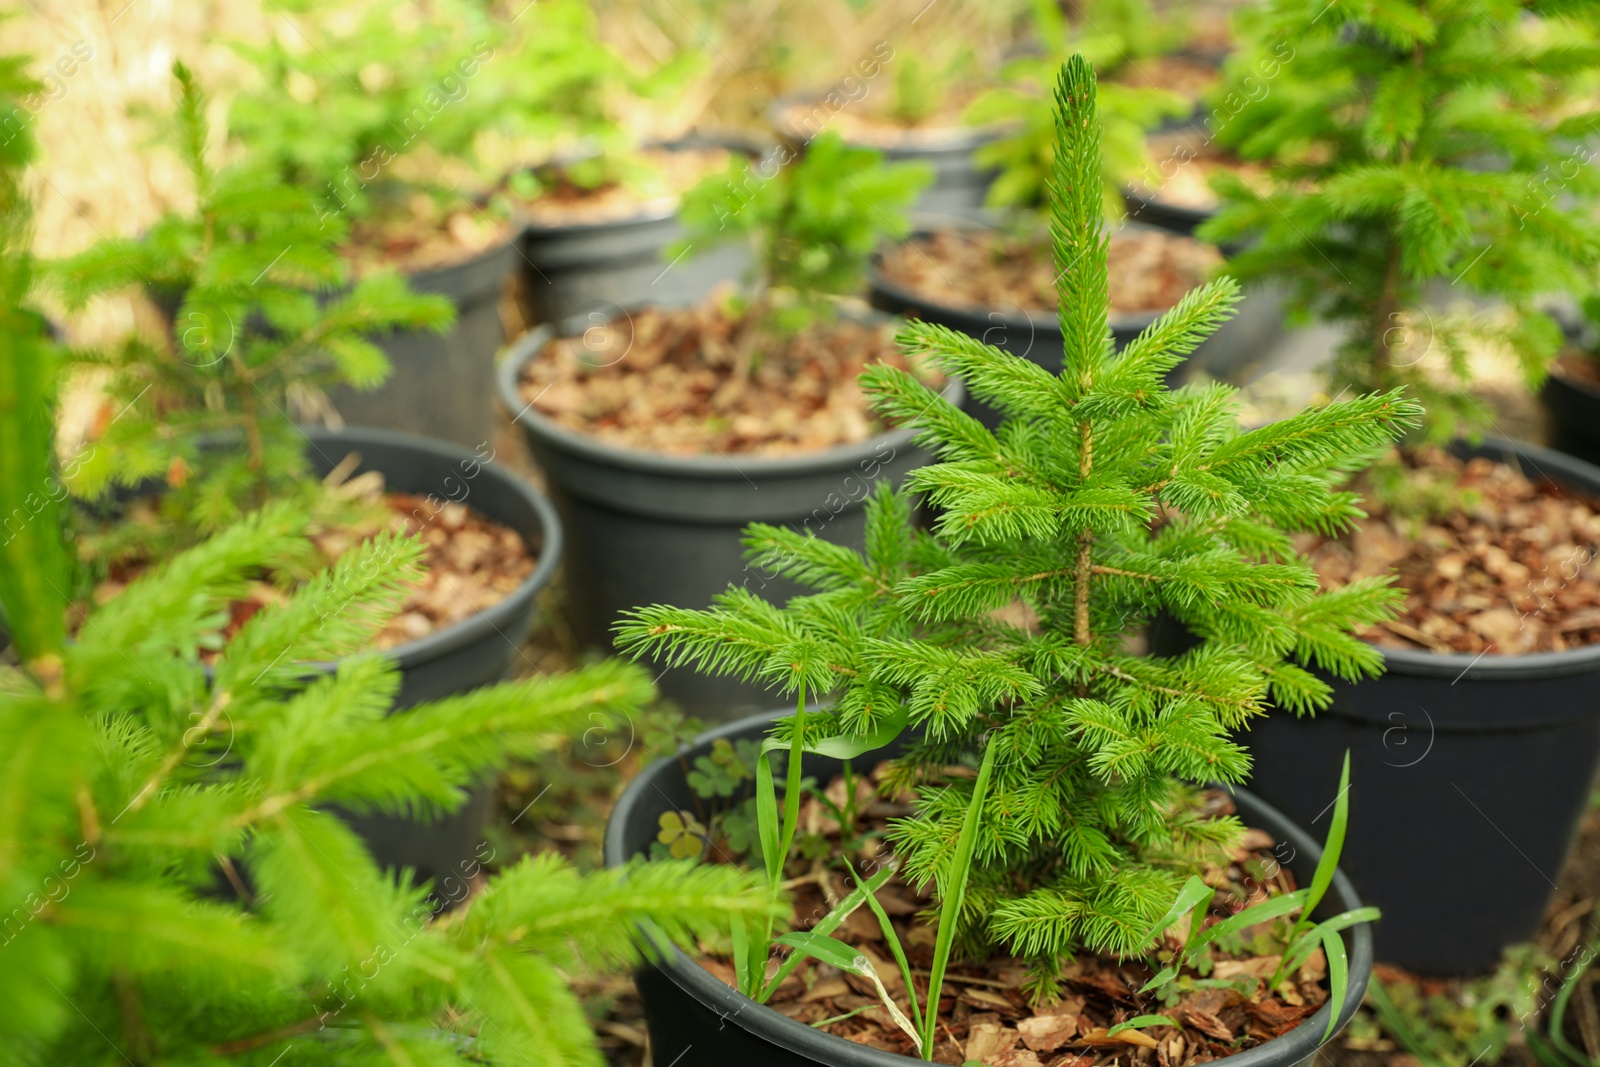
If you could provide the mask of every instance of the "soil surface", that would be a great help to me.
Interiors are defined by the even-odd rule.
[[[1407,597],[1398,619],[1362,631],[1363,637],[1381,646],[1461,653],[1518,654],[1558,651],[1600,642],[1600,504],[1545,481],[1534,482],[1509,466],[1483,458],[1463,462],[1437,449],[1422,449],[1406,458],[1408,471],[1445,493],[1453,483],[1459,505],[1431,518],[1397,513],[1370,495],[1363,505],[1369,516],[1355,531],[1333,540],[1304,535],[1300,541],[1327,589],[1395,569]]]
[[[1600,359],[1593,354],[1574,349],[1568,349],[1559,356],[1550,371],[1570,381],[1600,392]]]
[[[1154,971],[1140,960],[1122,962],[1083,952],[1066,967],[1061,1000],[1034,1009],[1023,992],[1026,965],[1011,957],[951,965],[940,1001],[935,1062],[954,1064],[975,1061],[989,1067],[1086,1067],[1111,1063],[1174,1067],[1206,1062],[1261,1043],[1290,1030],[1326,1001],[1326,965],[1320,950],[1273,991],[1264,988],[1282,961],[1279,955],[1258,955],[1247,948],[1237,953],[1216,952],[1209,982],[1195,982],[1187,967],[1168,1002],[1138,992]],[[917,1054],[910,1038],[891,1018],[871,980],[807,958],[767,1002],[779,1012],[859,1044],[909,1056]],[[1296,889],[1292,875],[1273,859],[1271,835],[1251,830],[1227,859],[1206,869],[1201,877],[1219,891],[1210,916],[1215,921],[1256,902]],[[915,918],[934,905],[930,898],[894,877],[876,894],[907,953],[919,1002],[925,998],[934,945],[932,924]],[[831,935],[853,946],[872,963],[891,998],[909,1015],[903,977],[874,913],[863,905]],[[847,892],[844,876],[818,861],[796,859],[787,871],[794,894],[794,929],[807,929],[810,917],[826,915]],[[871,780],[855,779],[863,827],[881,829],[888,819],[910,813],[907,803],[880,800]],[[801,828],[840,849],[837,823],[813,796],[802,806]],[[735,984],[731,960],[706,954],[699,963],[731,987]],[[1144,1014],[1163,1014],[1177,1025],[1155,1024],[1108,1034],[1115,1025]],[[1232,801],[1221,791],[1204,796],[1208,814],[1232,814]],[[854,861],[857,869],[874,859],[882,843],[869,836]],[[834,804],[843,805],[845,782],[836,778],[827,791]],[[1248,929],[1241,940],[1247,947],[1266,925]]]
[[[1266,168],[1236,158],[1198,132],[1181,132],[1151,136],[1146,143],[1154,167],[1129,183],[1133,190],[1150,200],[1198,211],[1212,211],[1220,205],[1220,199],[1208,184],[1212,175],[1225,171],[1233,172],[1254,188],[1265,190],[1267,183]]]
[[[624,448],[680,455],[713,454],[773,455],[812,451],[864,441],[887,428],[872,413],[856,379],[867,364],[880,363],[911,370],[894,342],[894,323],[865,324],[847,319],[820,320],[796,332],[779,332],[733,312],[726,302],[715,299],[688,309],[646,309],[590,330],[585,336],[554,339],[524,369],[519,391],[525,402],[562,425]],[[918,375],[932,384],[939,376],[922,370]]]
[[[426,636],[487,609],[510,595],[535,568],[538,558],[516,531],[486,517],[461,504],[412,494],[383,492],[381,479],[373,471],[346,482],[342,490],[354,499],[364,497],[376,505],[364,521],[312,533],[311,538],[329,564],[349,549],[387,529],[403,530],[419,537],[425,546],[423,561],[428,571],[394,618],[375,635],[370,647],[388,649]],[[262,608],[286,599],[282,586],[263,580],[252,583],[249,594],[233,603],[224,638],[230,637]],[[116,566],[110,575],[95,586],[91,599],[105,604],[151,567],[146,561]]]
[[[1056,307],[1055,271],[1048,239],[1042,235],[1014,236],[995,231],[939,231],[890,248],[881,258],[879,270],[891,282],[927,300],[953,307],[1013,308],[1053,313]],[[1167,310],[1187,292],[1207,279],[1223,260],[1216,248],[1187,237],[1151,229],[1127,228],[1111,235],[1109,257],[1111,310],[1116,315]]]
[[[724,169],[734,153],[718,147],[676,149],[650,148],[639,153],[650,174],[645,178],[631,182],[614,182],[591,188],[579,185],[557,174],[541,175],[547,186],[533,199],[508,196],[514,211],[536,226],[550,227],[598,223],[629,218],[650,210],[670,208],[682,194],[708,174]]]
[[[340,251],[357,276],[384,268],[410,273],[456,265],[515,238],[516,231],[512,224],[489,210],[475,207],[443,209],[432,197],[418,193],[407,199],[407,213],[391,212],[380,217],[361,220],[352,226],[349,239]]]
[[[1157,89],[1171,92],[1197,100],[1221,81],[1221,74],[1217,64],[1198,59],[1173,55],[1134,60],[1118,70],[1110,80],[1132,88]]]

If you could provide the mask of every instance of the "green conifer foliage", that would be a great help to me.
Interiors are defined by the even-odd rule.
[[[932,533],[912,524],[910,496],[884,489],[870,502],[864,553],[776,526],[752,525],[747,540],[754,558],[817,591],[776,607],[734,587],[705,612],[661,605],[638,610],[621,627],[621,646],[831,700],[805,716],[805,747],[859,753],[913,729],[921,732],[891,780],[917,789],[916,814],[893,825],[892,838],[911,875],[946,893],[961,825],[976,783],[955,766],[990,768],[971,874],[962,902],[959,944],[970,953],[995,944],[1032,960],[1034,993],[1049,995],[1064,957],[1081,948],[1126,955],[1147,949],[1146,936],[1204,850],[1234,833],[1231,820],[1200,821],[1187,803],[1196,781],[1240,782],[1250,765],[1231,735],[1274,705],[1302,714],[1325,707],[1331,690],[1310,668],[1352,679],[1377,672],[1382,660],[1350,630],[1388,615],[1397,597],[1384,578],[1325,593],[1290,543],[1294,530],[1339,531],[1361,515],[1352,496],[1335,487],[1421,414],[1397,390],[1341,402],[1243,433],[1236,424],[1232,389],[1215,383],[1168,391],[1163,377],[1231,312],[1238,290],[1226,277],[1193,291],[1118,355],[1108,332],[1107,235],[1101,212],[1101,149],[1094,74],[1080,55],[1060,72],[1049,206],[1066,361],[1059,375],[943,327],[913,321],[899,335],[908,351],[935,360],[1008,418],[993,433],[903,372],[871,367],[864,378],[881,414],[914,427],[939,462],[914,472],[908,486],[940,511]],[[1173,616],[1200,639],[1194,649],[1169,659],[1137,656],[1128,644],[1158,615]]]
[[[457,808],[477,781],[512,758],[533,756],[595,715],[633,715],[653,694],[647,677],[631,665],[606,663],[563,676],[487,688],[390,715],[399,670],[386,656],[356,653],[401,601],[422,549],[418,540],[386,535],[358,546],[284,602],[255,614],[207,666],[201,655],[219,647],[230,603],[261,570],[307,550],[304,514],[283,503],[260,511],[173,559],[86,618],[75,641],[62,642],[66,582],[49,566],[66,558],[55,514],[37,513],[0,543],[0,589],[15,646],[0,656],[0,1032],[0,1064],[391,1064],[531,1063],[597,1067],[603,1062],[564,975],[581,965],[619,967],[635,961],[634,924],[648,919],[678,944],[722,929],[730,917],[771,921],[777,897],[732,868],[661,863],[583,875],[556,857],[527,858],[503,871],[463,908],[436,918],[424,888],[382,873],[352,829],[325,807],[425,816]],[[46,398],[55,362],[45,344],[0,348],[0,515],[22,515],[51,472]],[[336,672],[308,679],[303,663],[341,658]],[[13,323],[17,289],[7,286],[5,322]]]
[[[1389,0],[1328,6],[1324,0],[1275,0],[1245,24],[1256,46],[1288,41],[1295,50],[1265,95],[1219,131],[1219,140],[1242,155],[1268,163],[1272,188],[1261,193],[1226,175],[1216,179],[1225,209],[1201,233],[1210,240],[1246,244],[1228,267],[1242,282],[1287,281],[1299,309],[1349,326],[1334,371],[1334,389],[1373,390],[1406,384],[1428,405],[1430,433],[1447,438],[1458,421],[1482,424],[1487,416],[1457,389],[1469,378],[1468,347],[1484,342],[1510,351],[1535,385],[1562,343],[1558,325],[1538,310],[1541,296],[1588,289],[1600,257],[1600,223],[1592,206],[1600,185],[1593,134],[1600,129],[1600,109],[1568,100],[1571,79],[1600,70],[1600,48],[1593,43],[1597,4],[1514,0]],[[1465,298],[1504,305],[1498,310],[1448,308]]]
[[[78,359],[110,375],[105,389],[113,408],[94,449],[71,466],[73,492],[93,498],[110,485],[135,486],[149,478],[167,478],[164,506],[185,525],[214,532],[270,498],[306,485],[303,437],[294,426],[290,411],[314,403],[335,383],[375,389],[391,370],[373,335],[392,329],[445,329],[454,318],[453,306],[442,296],[412,294],[398,274],[372,274],[345,288],[349,273],[337,250],[346,230],[340,216],[320,218],[305,190],[289,186],[249,158],[217,171],[209,162],[205,95],[181,63],[174,69],[180,92],[175,131],[197,200],[193,212],[170,212],[138,238],[105,240],[53,268],[54,278],[72,307],[129,286],[142,286],[153,298],[176,306],[171,330],[158,339],[134,336],[108,349],[76,353]]]

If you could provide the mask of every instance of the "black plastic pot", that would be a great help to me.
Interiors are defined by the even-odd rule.
[[[686,234],[678,219],[676,199],[665,199],[622,219],[552,226],[527,221],[522,238],[523,297],[531,323],[564,323],[579,316],[594,316],[591,325],[608,320],[623,309],[647,303],[668,306],[691,304],[703,298],[718,284],[741,279],[751,268],[752,258],[746,244],[734,242],[697,250],[670,260],[665,251]],[[719,138],[673,141],[664,148],[713,146],[754,155],[758,150],[754,145],[732,139]]]
[[[1242,739],[1255,758],[1250,788],[1291,818],[1315,831],[1323,826],[1346,748],[1351,754],[1351,818],[1357,829],[1346,842],[1341,864],[1385,917],[1375,935],[1378,958],[1424,974],[1467,974],[1491,970],[1506,946],[1533,937],[1588,802],[1600,755],[1600,645],[1553,653],[1472,656],[1384,648],[1385,674],[1353,685],[1333,680],[1333,707],[1311,719],[1278,712],[1258,721]],[[1485,455],[1513,464],[1534,479],[1546,478],[1585,495],[1600,496],[1600,470],[1576,459],[1529,445],[1488,438],[1478,446],[1456,445],[1459,455]],[[1152,648],[1175,651],[1171,638],[1152,635]]]
[[[408,279],[412,291],[444,295],[456,305],[457,319],[448,332],[414,331],[393,332],[374,338],[393,364],[393,373],[379,389],[364,392],[345,387],[336,388],[329,398],[346,423],[417,433],[474,448],[491,440],[495,419],[492,396],[495,355],[507,340],[498,304],[518,257],[517,240],[509,241],[459,264],[412,274]]]
[[[988,191],[999,171],[976,164],[975,153],[1001,135],[991,127],[956,127],[907,133],[901,142],[889,145],[865,142],[850,143],[882,152],[886,162],[925,162],[933,168],[935,178],[912,205],[913,212],[975,216],[983,211]],[[829,126],[833,113],[821,98],[800,96],[781,97],[769,106],[768,118],[774,132],[793,152],[802,153],[807,142]],[[811,104],[810,121],[803,125],[795,123],[788,112],[799,104]]]
[[[1214,210],[1192,208],[1146,196],[1125,185],[1120,191],[1129,219],[1147,225],[1185,235],[1192,235],[1197,228],[1215,214]]]
[[[361,457],[359,471],[380,470],[388,490],[419,494],[462,503],[516,530],[539,556],[536,568],[508,598],[461,622],[388,651],[401,671],[401,686],[394,706],[395,711],[504,680],[511,672],[534,616],[536,596],[549,582],[563,551],[562,527],[553,508],[538,492],[492,461],[492,451],[471,452],[460,447],[392,431],[363,428],[336,430],[305,428],[308,458],[316,475],[324,475],[353,451]],[[363,836],[380,865],[388,869],[411,868],[435,882],[436,891],[448,899],[469,880],[480,854],[491,792],[487,786],[475,790],[467,804],[441,819],[426,824],[404,818],[340,813]]]
[[[1059,372],[1065,354],[1057,312],[1023,308],[965,308],[944,304],[908,290],[887,278],[879,267],[882,258],[875,256],[869,276],[869,302],[880,310],[945,326],[1027,359],[1053,372]],[[1176,388],[1196,369],[1226,381],[1254,363],[1284,333],[1283,303],[1270,292],[1257,291],[1244,298],[1234,315],[1168,375],[1168,384]],[[1120,350],[1160,316],[1158,311],[1111,315],[1110,324],[1116,346]],[[991,429],[999,424],[1000,413],[969,396],[965,409]]]
[[[1558,451],[1581,459],[1589,463],[1600,464],[1600,387],[1555,369],[1548,377],[1540,393],[1540,399],[1548,417],[1549,439],[1552,447]]]
[[[778,603],[805,590],[744,560],[743,527],[757,521],[811,531],[832,542],[860,547],[864,539],[863,502],[881,479],[897,485],[909,471],[930,461],[927,454],[912,444],[912,430],[895,430],[863,443],[792,457],[669,456],[624,449],[562,427],[525,404],[517,389],[522,368],[557,332],[545,325],[518,341],[500,365],[500,397],[515,416],[544,474],[568,535],[566,564],[567,620],[584,645],[610,650],[611,628],[623,610],[658,603],[701,609],[732,583]],[[660,690],[694,714],[723,719],[771,704],[762,687],[682,669],[668,671],[659,678]],[[958,401],[963,390],[952,382],[945,394]],[[581,333],[586,323],[579,319],[570,332]]]
[[[682,1067],[792,1067],[821,1064],[833,1067],[907,1067],[920,1061],[868,1048],[820,1031],[742,996],[674,948],[658,963],[645,965],[636,976],[656,1060]],[[718,739],[759,739],[770,723],[771,715],[759,715],[713,730],[676,757],[654,763],[629,785],[614,808],[607,826],[604,855],[607,866],[618,867],[637,855],[646,854],[659,829],[659,816],[670,811],[704,812],[708,802],[696,796],[686,782],[686,769]],[[1238,789],[1234,796],[1241,819],[1287,845],[1285,864],[1302,884],[1308,884],[1321,850],[1317,842],[1298,825],[1247,792]],[[1231,1067],[1310,1067],[1328,1024],[1332,1005],[1327,1004],[1284,1036],[1226,1059]],[[1350,984],[1337,1028],[1346,1025],[1361,1003],[1373,964],[1371,935],[1365,923],[1350,930]],[[1334,912],[1362,906],[1349,879],[1336,872],[1329,898]],[[825,782],[840,770],[840,761],[807,754],[804,773]],[[867,766],[898,753],[898,743],[856,759],[856,766]],[[1358,838],[1374,826],[1353,822],[1351,838]]]

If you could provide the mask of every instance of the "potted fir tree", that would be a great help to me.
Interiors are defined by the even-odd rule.
[[[322,220],[301,193],[246,163],[216,171],[207,164],[203,97],[180,65],[182,144],[198,197],[194,214],[169,214],[138,240],[111,239],[55,267],[56,280],[73,306],[134,284],[181,296],[171,326],[160,337],[133,336],[107,350],[74,353],[104,380],[99,414],[66,475],[70,489],[86,503],[77,554],[85,565],[88,599],[104,601],[176,551],[271,500],[290,500],[315,522],[318,551],[326,563],[382,529],[407,528],[427,544],[431,571],[376,638],[402,678],[393,703],[404,707],[499,680],[508,674],[561,553],[560,523],[543,496],[495,464],[487,439],[474,450],[386,430],[297,427],[290,412],[317,412],[333,385],[371,389],[388,374],[386,356],[370,336],[397,328],[438,329],[450,322],[451,306],[441,296],[412,294],[396,274],[372,273],[344,289],[347,267],[338,250],[341,222]],[[274,600],[315,562],[286,555],[271,581],[253,583],[234,605],[235,625]],[[400,838],[394,860],[433,867],[428,842]],[[440,849],[470,849],[473,828],[441,829]],[[482,818],[482,805],[462,818]]]
[[[1488,969],[1506,945],[1533,935],[1588,796],[1600,749],[1600,720],[1592,693],[1600,667],[1600,635],[1587,614],[1600,593],[1592,563],[1600,469],[1529,445],[1486,438],[1453,442],[1449,455],[1411,444],[1384,477],[1362,486],[1371,515],[1350,534],[1308,546],[1327,585],[1396,570],[1407,595],[1402,617],[1364,633],[1381,646],[1385,677],[1339,688],[1330,712],[1314,721],[1273,718],[1251,735],[1255,789],[1294,818],[1315,817],[1347,746],[1363,787],[1355,813],[1388,820],[1387,832],[1362,836],[1347,853],[1351,874],[1390,918],[1378,935],[1380,956],[1420,971],[1457,972]],[[1565,47],[1565,8],[1537,3],[1415,0],[1361,12],[1299,0],[1278,0],[1254,28],[1259,43],[1291,40],[1296,53],[1268,94],[1241,118],[1237,150],[1268,167],[1267,191],[1220,176],[1226,208],[1199,232],[1212,240],[1245,243],[1228,268],[1248,282],[1285,283],[1297,308],[1347,327],[1331,370],[1330,393],[1408,387],[1427,402],[1428,440],[1449,444],[1458,425],[1492,429],[1493,419],[1463,385],[1483,350],[1506,349],[1536,381],[1563,340],[1558,325],[1536,307],[1547,294],[1583,290],[1600,258],[1592,169],[1563,166],[1597,122],[1596,111],[1556,118],[1548,105],[1565,90],[1560,77],[1595,67],[1595,53]]]
[[[0,547],[0,596],[15,644],[0,660],[0,758],[8,787],[28,796],[0,830],[0,939],[9,1009],[0,1016],[0,1042],[11,1056],[51,1063],[91,1063],[114,1051],[130,1062],[517,1063],[530,1053],[571,1063],[600,1063],[580,1002],[562,977],[576,962],[617,967],[638,954],[629,933],[642,920],[683,944],[739,915],[772,915],[776,898],[734,869],[650,863],[586,876],[551,855],[504,863],[466,906],[437,919],[426,886],[385,874],[350,828],[324,810],[329,804],[394,815],[458,810],[476,780],[514,756],[530,756],[599,715],[635,714],[652,692],[643,672],[610,662],[560,678],[499,686],[384,716],[401,680],[392,660],[359,651],[399,604],[422,559],[418,540],[390,535],[368,542],[230,635],[222,632],[239,589],[290,552],[310,550],[304,517],[275,504],[179,554],[88,615],[76,641],[63,639],[71,567],[55,495],[48,408],[53,352],[17,306],[26,277],[8,233],[0,357],[0,510],[32,509],[31,521]],[[457,875],[480,880],[495,852],[482,840]],[[300,663],[338,658],[339,672],[308,681]]]
[[[983,208],[996,171],[977,162],[974,154],[1000,137],[1000,127],[965,123],[963,113],[998,66],[1008,46],[1017,5],[1013,3],[952,5],[927,18],[916,18],[891,38],[880,40],[825,92],[787,94],[775,100],[767,112],[774,132],[790,151],[803,153],[805,144],[828,128],[836,131],[850,144],[880,149],[891,162],[923,162],[933,168],[934,177],[912,206],[917,215],[973,215]],[[871,32],[864,18],[861,37]]]
[[[709,612],[659,605],[636,611],[622,630],[626,648],[764,682],[799,701],[793,717],[727,727],[679,760],[657,764],[623,796],[607,832],[608,863],[654,848],[716,860],[746,849],[773,885],[821,886],[811,912],[802,896],[779,968],[766,965],[773,928],[734,923],[729,941],[703,950],[704,966],[676,954],[639,975],[658,1054],[691,1063],[906,1064],[905,1056],[1017,1066],[1140,1046],[1168,1064],[1204,1061],[1241,1050],[1247,1063],[1301,1063],[1354,1012],[1370,965],[1364,910],[1333,865],[1347,804],[1331,790],[1330,853],[1244,792],[1234,799],[1258,846],[1281,844],[1270,863],[1239,849],[1240,822],[1205,808],[1197,782],[1237,783],[1250,765],[1231,735],[1279,702],[1305,713],[1325,706],[1331,690],[1295,660],[1355,679],[1381,663],[1350,629],[1387,616],[1398,596],[1382,578],[1327,594],[1289,542],[1292,531],[1345,526],[1355,514],[1336,482],[1420,413],[1397,392],[1355,398],[1245,433],[1236,426],[1226,386],[1168,392],[1164,374],[1230,311],[1238,291],[1226,278],[1194,291],[1118,356],[1111,346],[1094,77],[1080,55],[1062,71],[1051,225],[1068,359],[1059,374],[941,327],[911,322],[900,333],[908,352],[932,356],[1009,417],[995,434],[901,370],[870,368],[864,382],[885,414],[911,423],[940,460],[909,479],[941,512],[932,535],[913,527],[908,498],[884,486],[870,503],[865,554],[773,526],[750,528],[752,552],[817,590],[777,608],[733,588]],[[1157,611],[1173,612],[1203,636],[1200,646],[1172,661],[1139,658],[1125,644]],[[1329,902],[1352,910],[1314,925],[1309,913],[1332,885]],[[753,780],[748,806],[718,801]]]
[[[830,296],[857,287],[866,255],[885,228],[905,225],[901,216],[927,174],[911,164],[883,165],[877,152],[847,147],[832,133],[814,141],[803,159],[764,179],[742,159],[692,192],[685,204],[686,244],[700,250],[718,241],[757,237],[762,274],[749,297],[723,295],[687,308],[640,307],[622,315],[535,330],[519,341],[501,366],[501,395],[545,472],[570,536],[567,570],[569,617],[581,641],[607,648],[620,611],[659,598],[703,606],[732,580],[761,595],[776,575],[743,565],[739,531],[755,519],[815,530],[836,543],[861,543],[863,502],[877,479],[897,480],[925,459],[905,431],[873,418],[854,380],[861,367],[885,359],[903,363],[886,320],[838,310]],[[745,685],[697,681],[691,671],[664,676],[662,690],[703,715],[759,708],[760,690]]]
[[[524,229],[523,268],[519,297],[529,324],[563,323],[582,313],[604,318],[642,302],[677,304],[702,299],[716,283],[737,278],[749,263],[740,249],[728,247],[708,256],[669,257],[664,251],[684,235],[676,213],[681,195],[708,174],[723,171],[730,156],[752,156],[758,148],[737,137],[691,137],[639,145],[636,110],[679,91],[700,60],[698,46],[675,50],[670,58],[643,72],[598,37],[595,13],[584,0],[557,0],[528,10],[513,56],[498,71],[500,104],[496,127],[519,153],[501,194]]]
[[[513,272],[521,229],[506,204],[489,196],[501,175],[489,174],[478,150],[481,134],[502,112],[495,81],[509,64],[507,29],[473,4],[449,0],[398,16],[392,5],[377,5],[352,22],[343,12],[308,10],[281,16],[274,35],[261,45],[243,40],[234,46],[253,62],[256,78],[229,109],[231,131],[256,160],[311,197],[325,223],[337,219],[343,224],[341,250],[356,278],[381,269],[401,272],[416,291],[439,294],[455,305],[455,321],[443,331],[396,329],[377,339],[395,370],[377,390],[335,389],[331,399],[348,422],[425,434],[472,447],[486,439],[493,418],[492,359],[506,338],[499,305]]]

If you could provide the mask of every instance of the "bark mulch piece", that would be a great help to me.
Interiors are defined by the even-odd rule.
[[[542,175],[548,184],[535,199],[508,196],[514,209],[537,226],[553,226],[594,224],[625,219],[654,208],[669,209],[682,194],[708,174],[725,168],[733,153],[720,147],[696,147],[679,149],[647,148],[640,153],[648,172],[646,177],[631,182],[614,182],[591,188],[581,186],[558,174]]]
[[[1053,312],[1056,307],[1055,270],[1047,237],[1041,235],[1015,236],[993,231],[938,231],[891,248],[883,255],[880,268],[885,278],[921,297],[952,307],[1013,308]],[[1115,313],[1161,312],[1175,305],[1186,292],[1205,281],[1222,262],[1222,256],[1214,247],[1184,236],[1145,229],[1126,229],[1111,235],[1109,257],[1111,310]]]
[[[1218,1059],[1286,1033],[1326,1001],[1326,963],[1320,949],[1272,992],[1264,988],[1282,957],[1254,955],[1248,949],[1236,956],[1216,951],[1211,979],[1232,984],[1185,989],[1170,1005],[1137,992],[1153,974],[1149,965],[1083,953],[1067,965],[1059,1001],[1031,1006],[1023,990],[1027,967],[1012,957],[952,963],[940,1001],[934,1062],[956,1065],[974,1060],[988,1067],[1092,1067],[1116,1063],[1146,1067],[1185,1067]],[[767,1004],[775,1010],[858,1044],[915,1057],[913,1042],[892,1020],[869,980],[808,958],[786,979]],[[1232,852],[1201,875],[1218,891],[1211,918],[1220,919],[1245,905],[1296,889],[1293,876],[1273,859],[1271,835],[1250,829]],[[935,928],[926,921],[934,901],[896,877],[877,893],[907,954],[919,1002],[926,997]],[[909,1015],[904,980],[875,915],[863,905],[832,933],[870,959],[889,995]],[[848,892],[844,876],[819,861],[793,860],[787,874],[794,893],[794,929],[807,928],[807,917],[823,917]],[[907,805],[876,798],[873,782],[863,777],[856,780],[863,825],[881,828],[889,818],[910,813]],[[838,851],[838,826],[813,796],[803,804],[800,827],[829,839]],[[1179,1024],[1149,1026],[1109,1036],[1107,1030],[1140,1014],[1164,1014]],[[730,986],[736,986],[729,959],[703,952],[698,963]],[[1207,792],[1205,811],[1218,815],[1234,812],[1225,792]],[[843,803],[844,780],[834,779],[827,792],[837,806]],[[868,837],[858,861],[869,862],[881,843]],[[1242,938],[1247,946],[1257,930],[1251,929]]]
[[[1600,641],[1600,503],[1578,496],[1550,482],[1534,482],[1512,467],[1482,457],[1463,462],[1439,449],[1425,447],[1405,457],[1409,472],[1458,493],[1455,506],[1426,520],[1397,515],[1372,495],[1362,505],[1369,515],[1355,530],[1335,539],[1302,534],[1299,541],[1327,589],[1394,570],[1407,598],[1397,619],[1362,631],[1361,636],[1381,646],[1460,653],[1522,654],[1570,649]]]
[[[644,309],[576,337],[554,339],[525,367],[519,389],[524,401],[563,426],[625,448],[672,454],[788,454],[865,441],[886,428],[872,413],[856,379],[867,365],[880,362],[902,369],[912,369],[895,344],[893,323],[866,324],[848,319],[819,320],[795,333],[777,333],[730,309],[725,301],[715,299],[687,309]],[[921,370],[918,376],[933,384],[939,375]]]

